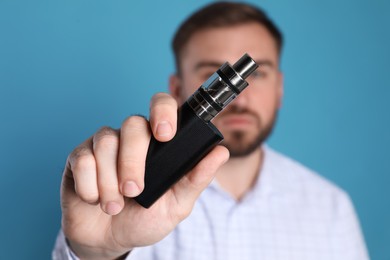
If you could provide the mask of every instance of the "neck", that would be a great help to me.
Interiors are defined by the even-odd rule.
[[[251,189],[259,176],[259,171],[262,165],[263,161],[263,151],[261,147],[260,147],[250,154],[244,157],[237,157],[231,158],[219,169],[217,173],[216,178],[220,186],[231,195],[234,199],[239,200]]]

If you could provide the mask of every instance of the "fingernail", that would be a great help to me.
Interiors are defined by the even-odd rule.
[[[167,136],[171,135],[172,131],[172,128],[169,122],[167,121],[163,121],[159,123],[157,127],[157,135],[162,136]]]
[[[114,202],[109,202],[106,204],[105,211],[106,213],[110,215],[114,215],[118,214],[121,210],[121,206],[118,203]]]
[[[123,184],[123,188],[122,191],[123,195],[127,196],[128,197],[134,197],[138,195],[139,195],[140,191],[139,187],[137,185],[134,181],[127,181]]]

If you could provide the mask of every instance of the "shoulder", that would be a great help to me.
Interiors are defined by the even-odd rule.
[[[332,244],[337,250],[340,249],[340,259],[368,259],[364,241],[360,228],[359,221],[352,202],[348,194],[341,188],[329,180],[298,162],[265,146],[265,169],[261,172],[268,176],[273,189],[273,196],[269,196],[274,204],[281,203],[284,214],[290,216],[296,216],[295,220],[300,219],[297,223],[304,229],[300,231],[313,234],[313,230],[318,234],[323,234]],[[343,250],[346,248],[350,250]]]

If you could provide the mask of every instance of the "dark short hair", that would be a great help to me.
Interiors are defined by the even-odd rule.
[[[275,24],[270,20],[265,12],[259,8],[245,3],[222,2],[218,2],[206,6],[191,15],[188,19],[183,22],[176,32],[173,39],[172,44],[175,60],[177,73],[180,74],[180,59],[184,48],[192,36],[196,33],[205,29],[214,28],[226,27],[254,22],[262,25],[267,29],[274,39],[279,54],[281,53],[283,38],[282,34]]]

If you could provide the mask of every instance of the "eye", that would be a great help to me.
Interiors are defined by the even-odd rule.
[[[257,79],[264,78],[266,77],[266,73],[264,72],[259,70],[255,70],[250,76],[250,78]]]
[[[201,77],[203,81],[205,81],[209,79],[214,73],[214,71],[207,71],[209,72],[205,72],[201,74]]]

